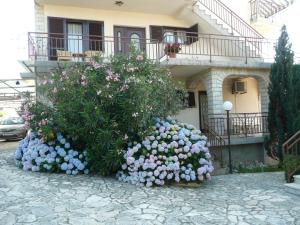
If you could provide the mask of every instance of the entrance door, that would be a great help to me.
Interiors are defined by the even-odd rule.
[[[208,106],[207,93],[204,91],[200,91],[198,92],[199,110],[199,114],[200,130],[204,130],[205,128],[205,123],[209,122],[208,121]]]
[[[142,52],[146,50],[145,35],[145,28],[126,27],[116,26],[114,28],[114,45],[115,53],[125,53],[125,54],[130,52],[130,47],[133,46],[137,50]]]

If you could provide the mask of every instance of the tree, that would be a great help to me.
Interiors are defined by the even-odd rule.
[[[271,67],[270,78],[270,83],[268,88],[269,98],[270,99],[269,104],[268,123],[270,135],[269,146],[269,153],[272,157],[277,158],[282,162],[282,145],[287,138],[291,135],[293,131],[292,126],[292,105],[290,101],[291,97],[291,90],[290,79],[291,69],[293,65],[293,51],[291,50],[291,46],[286,28],[284,25],[281,30],[281,34],[279,38],[278,42],[275,48],[276,53],[275,60]]]
[[[300,65],[293,65],[291,72],[290,83],[289,82],[290,88],[290,93],[289,98],[290,106],[292,114],[292,129],[291,127],[292,133],[296,133],[299,129],[300,131],[300,91],[299,93],[300,87]]]

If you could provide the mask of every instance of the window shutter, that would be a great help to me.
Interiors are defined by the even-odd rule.
[[[96,51],[103,51],[103,43],[102,39],[103,39],[102,29],[103,23],[95,22],[89,22],[89,50]]]
[[[163,40],[163,27],[161,26],[150,26],[150,37],[152,41],[156,40],[160,42]]]
[[[49,38],[48,42],[49,46],[49,59],[52,60],[57,60],[57,55],[56,51],[59,50],[64,50],[65,45],[64,34],[64,19],[62,18],[58,18],[48,17],[48,26]]]

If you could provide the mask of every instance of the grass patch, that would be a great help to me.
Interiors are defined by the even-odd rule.
[[[269,167],[263,166],[265,167],[259,167],[247,168],[239,167],[238,169],[238,173],[253,173],[270,172],[276,172],[283,171],[283,169],[282,168],[274,167]]]

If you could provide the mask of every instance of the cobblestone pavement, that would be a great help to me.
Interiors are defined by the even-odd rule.
[[[165,224],[169,225],[182,224],[214,224],[218,225],[229,224],[250,224],[257,225],[261,224],[280,225],[300,224],[300,197],[295,196],[287,193],[283,186],[284,181],[282,173],[270,173],[231,175],[213,177],[213,181],[196,188],[169,187],[157,188],[139,188],[132,185],[121,183],[113,178],[104,178],[97,176],[70,176],[59,174],[51,174],[24,172],[14,166],[13,153],[14,143],[6,144],[2,142],[0,146],[0,225],[21,224],[44,224],[48,225],[57,224],[71,224],[82,225],[105,224],[136,225]]]

